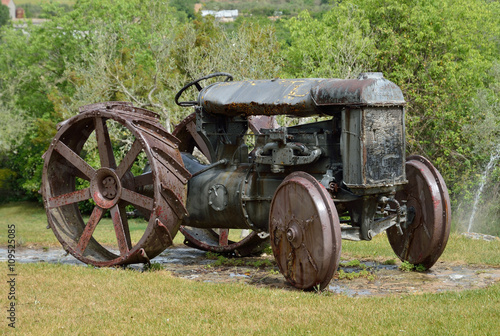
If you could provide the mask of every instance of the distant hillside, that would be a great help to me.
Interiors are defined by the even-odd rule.
[[[247,14],[252,15],[267,16],[278,15],[296,15],[301,11],[306,9],[312,12],[318,12],[326,10],[331,7],[332,0],[269,0],[253,1],[231,0],[211,0],[209,1],[199,1],[204,5],[204,9],[214,10],[231,9],[238,9],[243,15]]]
[[[265,0],[253,1],[231,0],[211,0],[207,1],[197,0],[170,0],[171,5],[179,10],[187,13],[189,17],[194,17],[194,5],[197,3],[203,3],[203,9],[210,10],[227,10],[236,9],[240,11],[241,15],[246,16],[262,16],[266,17],[278,15],[279,16],[293,16],[306,9],[313,13],[316,13],[327,10],[332,6],[329,4],[336,0]],[[44,0],[15,0],[16,6],[24,8],[26,12],[26,17],[37,17],[41,14],[41,9],[40,5]],[[64,5],[68,11],[72,7],[77,0],[51,0]]]

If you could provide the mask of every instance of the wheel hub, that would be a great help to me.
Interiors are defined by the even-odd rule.
[[[116,204],[120,197],[122,187],[120,180],[116,174],[113,169],[107,168],[102,168],[97,170],[95,176],[91,180],[90,184],[91,192],[92,197],[98,206],[104,209],[108,209],[112,207]]]
[[[298,223],[294,220],[293,220],[289,222],[288,228],[286,234],[287,239],[294,248],[298,248],[301,244],[303,240],[302,230],[301,229]]]
[[[112,199],[116,196],[117,192],[116,180],[112,176],[108,176],[102,180],[102,184],[103,188],[102,193],[104,197],[111,200]]]

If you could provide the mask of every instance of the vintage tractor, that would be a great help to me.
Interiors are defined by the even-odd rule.
[[[279,269],[289,283],[300,289],[325,288],[339,266],[341,239],[368,240],[385,231],[396,255],[402,260],[430,268],[442,254],[448,239],[450,227],[450,200],[443,178],[428,160],[420,156],[405,157],[404,98],[399,87],[384,78],[381,73],[363,73],[356,79],[285,79],[236,81],[227,73],[216,73],[191,82],[179,91],[174,100],[181,106],[194,106],[195,111],[178,125],[172,135],[165,131],[155,113],[121,102],[99,103],[82,107],[79,114],[59,125],[57,133],[45,155],[42,193],[50,227],[67,252],[85,263],[97,266],[108,266],[148,262],[168,247],[179,229],[185,235],[185,244],[204,250],[241,256],[260,252],[270,242]],[[182,94],[193,85],[200,92],[196,101],[179,101]],[[295,126],[279,127],[275,119],[278,115],[287,116]],[[222,77],[223,81],[216,82],[203,88],[199,82],[214,77]],[[81,207],[93,206],[90,217],[83,217]],[[138,224],[131,216],[143,217],[145,224]],[[250,233],[240,238],[243,229]],[[111,232],[111,243],[105,231]],[[105,220],[108,210],[111,218]]]

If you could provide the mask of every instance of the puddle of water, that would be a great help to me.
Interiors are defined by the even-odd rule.
[[[65,264],[86,265],[72,256],[61,249],[53,249],[43,250],[33,249],[17,248],[15,254],[16,262],[23,263],[34,263],[39,262],[58,263]],[[0,248],[0,262],[7,261],[7,248]]]
[[[329,285],[328,287],[328,291],[338,294],[342,294],[350,297],[361,296],[368,296],[373,294],[372,291],[364,289],[359,290],[353,289],[351,289],[345,286],[337,285]]]
[[[86,265],[61,249],[57,248],[45,250],[43,249],[38,249],[18,248],[16,251],[16,262],[25,263],[31,263],[42,262],[67,264]],[[183,264],[198,263],[207,264],[212,261],[205,258],[205,252],[196,249],[179,247],[175,247],[166,250],[151,261],[163,264]],[[0,262],[6,261],[8,260],[7,249],[0,247]]]

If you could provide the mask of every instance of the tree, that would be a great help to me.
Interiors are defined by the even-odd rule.
[[[9,22],[10,18],[9,8],[6,6],[2,4],[0,4],[0,27],[4,26],[5,25]]]
[[[493,79],[487,88],[479,90],[477,97],[473,100],[471,109],[476,115],[475,122],[463,126],[465,137],[474,139],[471,151],[476,157],[480,158],[479,163],[480,173],[471,176],[471,181],[478,184],[484,183],[481,195],[477,195],[478,190],[472,189],[470,194],[463,193],[461,198],[460,217],[466,219],[461,223],[464,229],[469,228],[467,220],[471,217],[472,205],[476,202],[475,198],[479,196],[473,231],[500,236],[500,228],[498,224],[500,220],[500,139],[500,61],[496,61],[489,72]],[[489,171],[485,172],[485,166],[492,164]]]
[[[468,193],[475,180],[475,173],[489,156],[487,138],[499,140],[497,135],[480,136],[480,131],[472,134],[467,129],[486,129],[484,123],[491,125],[499,117],[495,109],[473,104],[478,92],[482,92],[479,100],[485,100],[483,91],[495,83],[491,70],[498,61],[500,53],[500,3],[496,1],[474,0],[469,1],[353,0],[338,2],[319,18],[314,19],[306,12],[286,22],[290,33],[289,47],[284,50],[287,76],[314,77],[319,76],[344,78],[354,76],[360,71],[382,71],[384,76],[401,87],[406,100],[407,154],[417,153],[429,157],[443,174],[453,195]]]
[[[403,89],[407,102],[407,131],[408,153],[421,153],[430,158],[438,167],[451,187],[453,194],[460,194],[464,189],[464,181],[471,180],[471,176],[481,161],[481,156],[476,156],[472,151],[476,140],[467,137],[463,130],[464,126],[476,122],[483,112],[473,110],[472,103],[477,91],[487,87],[492,80],[490,69],[500,53],[498,41],[500,37],[500,3],[480,0],[438,1],[361,0],[354,2],[364,9],[373,29],[377,53],[373,55],[373,68],[380,70]]]
[[[174,7],[178,12],[182,12],[185,13],[188,18],[192,19],[195,17],[194,8],[195,4],[199,1],[197,0],[171,0],[170,2],[170,6]]]
[[[27,25],[25,34],[12,28],[1,31],[0,40],[0,101],[4,107],[8,107],[6,120],[15,120],[20,114],[28,127],[19,129],[15,136],[21,140],[17,147],[8,151],[4,147],[0,154],[2,164],[18,172],[17,188],[24,191],[30,197],[38,197],[43,161],[41,157],[55,133],[56,125],[68,114],[60,103],[72,96],[75,91],[74,84],[68,76],[68,66],[84,62],[83,55],[94,39],[93,32],[102,26],[119,28],[121,21],[133,22],[138,18],[137,9],[143,1],[104,1],[96,2],[83,0],[76,3],[74,11],[66,13],[63,8],[53,3],[44,6],[45,16],[50,15],[51,20],[40,26]],[[109,20],[109,13],[116,13],[113,20]],[[136,30],[134,34],[143,33]],[[31,132],[23,132],[28,128]],[[9,134],[2,132],[2,136]],[[145,17],[148,13],[142,13]]]
[[[358,7],[348,3],[342,3],[333,8],[318,19],[313,19],[307,11],[300,13],[298,17],[289,20],[287,26],[290,32],[290,45],[284,52],[287,63],[285,70],[290,77],[315,77],[338,78],[350,78],[355,77],[369,66],[370,60],[370,55],[374,53],[374,44],[371,38],[371,30],[369,21],[364,17],[364,13]]]
[[[41,156],[48,146],[55,132],[57,123],[76,114],[79,106],[96,102],[112,100],[131,101],[137,106],[147,108],[159,113],[168,130],[192,110],[178,107],[174,102],[174,95],[186,82],[215,71],[229,71],[239,78],[277,77],[279,70],[278,43],[272,29],[268,26],[263,28],[256,25],[241,25],[236,32],[228,33],[211,18],[198,17],[192,21],[181,22],[182,17],[164,2],[139,0],[123,1],[105,0],[101,1],[81,0],[76,3],[73,11],[67,13],[55,4],[45,5],[45,13],[52,19],[41,26],[27,26],[27,36],[12,29],[5,31],[1,37],[0,60],[0,103],[12,107],[9,119],[17,112],[30,127],[16,148],[18,155],[5,151],[0,152],[0,157],[6,158],[0,165],[14,167],[19,173],[17,183],[28,195],[35,197],[41,181],[42,163]]]

